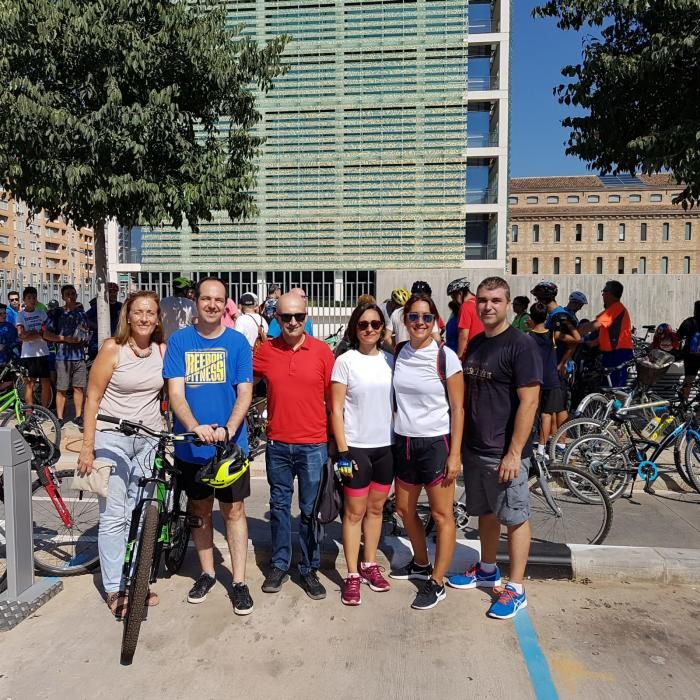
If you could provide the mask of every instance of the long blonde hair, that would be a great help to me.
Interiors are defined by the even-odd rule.
[[[153,300],[157,307],[157,324],[151,336],[151,341],[159,344],[164,342],[161,314],[158,295],[152,291],[146,291],[142,290],[130,294],[125,301],[122,306],[114,339],[118,345],[126,345],[130,336],[130,326],[128,322],[128,315],[133,304],[138,299],[145,298]]]

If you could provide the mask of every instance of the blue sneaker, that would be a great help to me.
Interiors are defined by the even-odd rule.
[[[527,601],[525,592],[519,595],[511,584],[506,584],[498,599],[492,604],[488,611],[488,616],[498,619],[509,619],[514,617],[520,609],[527,607]]]
[[[500,570],[497,566],[495,571],[488,574],[482,571],[480,567],[480,561],[477,564],[473,565],[463,574],[459,574],[448,577],[447,584],[451,587],[459,589],[469,589],[479,587],[492,588],[501,584]]]

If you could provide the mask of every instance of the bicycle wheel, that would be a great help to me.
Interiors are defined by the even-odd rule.
[[[70,576],[82,574],[94,570],[99,564],[98,537],[99,511],[98,497],[91,492],[75,491],[71,488],[73,471],[67,470],[55,472],[48,470],[50,477],[46,486],[39,478],[32,483],[32,506],[34,535],[34,561],[36,569],[40,572],[58,576]]]
[[[576,411],[581,417],[590,418],[598,420],[602,420],[606,415],[610,401],[610,398],[600,393],[592,393],[585,397],[578,406]]]
[[[548,450],[550,461],[555,462],[557,459],[556,448],[558,444],[568,444],[578,439],[587,434],[592,433],[598,434],[604,433],[615,439],[609,427],[605,432],[603,422],[596,419],[584,417],[578,417],[566,421],[555,433],[550,439]]]
[[[137,549],[133,576],[131,578],[128,593],[128,603],[124,626],[121,650],[121,665],[131,665],[134,655],[147,601],[150,578],[158,532],[158,525],[159,517],[157,504],[151,503],[145,509]]]
[[[686,467],[686,461],[685,457],[688,438],[687,432],[683,432],[681,436],[676,441],[673,446],[674,454],[674,464],[678,473],[686,484],[692,488],[696,488],[696,487]]]
[[[56,417],[50,410],[38,405],[21,404],[20,412],[23,417],[21,424],[34,433],[39,434],[46,438],[54,447],[56,451],[60,454],[61,433],[61,427]],[[13,410],[4,416],[0,425],[3,427],[17,427],[17,421]]]
[[[579,469],[567,466],[554,466],[530,477],[528,484],[530,496],[532,540],[536,542],[571,544],[600,544],[605,540],[612,524],[613,512],[611,501],[602,485],[590,474]],[[578,493],[586,493],[588,497],[585,501],[579,497]],[[576,491],[572,490],[571,484],[576,484]]]
[[[566,466],[577,467],[593,475],[605,489],[611,500],[617,499],[624,491],[631,477],[632,466],[627,455],[629,449],[604,434],[588,434],[570,443],[566,450],[563,461]],[[581,497],[586,498],[585,492],[581,492]]]
[[[187,494],[175,483],[170,492],[168,507],[170,544],[166,551],[163,559],[165,570],[168,576],[174,575],[181,567],[185,558],[190,537],[190,526],[187,520]]]
[[[695,489],[700,493],[700,441],[695,437],[691,435],[686,441],[684,466],[690,480]]]

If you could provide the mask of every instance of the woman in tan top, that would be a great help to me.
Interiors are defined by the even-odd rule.
[[[122,307],[115,337],[105,341],[96,358],[90,373],[84,417],[84,439],[78,462],[81,472],[90,473],[95,457],[110,461],[113,465],[109,481],[107,498],[100,498],[99,549],[102,579],[108,606],[116,618],[124,617],[126,603],[122,570],[129,524],[137,495],[139,478],[148,473],[155,447],[154,440],[142,437],[128,437],[119,433],[106,431],[113,425],[97,423],[97,413],[141,422],[154,430],[163,430],[159,396],[164,383],[162,378],[163,356],[165,350],[158,297],[154,292],[140,291],[129,296]],[[149,592],[149,605],[158,605],[158,596]]]

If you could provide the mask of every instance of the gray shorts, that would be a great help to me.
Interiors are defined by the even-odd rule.
[[[497,469],[501,459],[480,455],[464,448],[462,456],[467,511],[472,515],[485,515],[493,513],[501,524],[508,526],[520,525],[530,518],[530,508],[528,484],[529,458],[522,460],[520,470],[516,479],[506,483],[499,483]]]
[[[70,360],[56,359],[56,386],[57,390],[63,392],[73,387],[85,389],[87,382],[87,370],[85,360]]]

